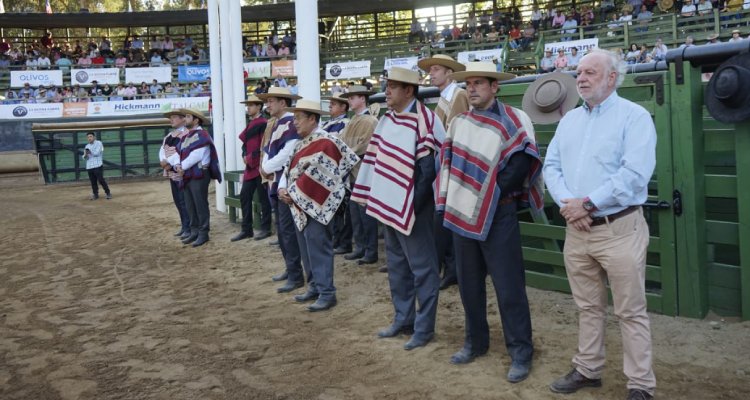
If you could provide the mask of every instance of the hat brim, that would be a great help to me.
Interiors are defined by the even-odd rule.
[[[262,101],[248,100],[246,101],[242,101],[238,103],[242,104],[246,104],[244,105],[253,104],[258,104],[262,105],[265,103]]]
[[[457,72],[465,71],[466,66],[456,61],[449,60],[438,58],[432,57],[419,60],[417,64],[419,68],[426,72],[429,72],[429,68],[434,65],[440,65],[451,69],[454,73]]]
[[[172,115],[176,115],[183,116],[184,118],[184,113],[177,110],[172,110],[174,111],[170,111],[163,114],[164,117],[167,118],[171,117]]]
[[[357,95],[367,96],[371,96],[375,94],[377,92],[371,91],[358,91],[354,92],[351,92],[343,93],[340,95],[342,98],[346,98]]]
[[[297,100],[302,98],[301,96],[290,94],[291,95],[272,93],[263,93],[255,95],[261,100],[266,101],[270,98],[285,98],[293,100]]]
[[[392,78],[388,77],[390,78],[386,78],[386,82],[390,81],[403,83],[405,84],[417,86],[432,86],[428,84],[410,81],[400,79],[396,78]]]
[[[530,118],[534,123],[541,124],[552,124],[560,121],[566,113],[577,107],[580,100],[577,90],[576,80],[570,75],[559,73],[542,75],[529,85],[524,94],[522,101],[522,109]],[[536,89],[544,83],[551,80],[555,80],[561,83],[566,89],[566,97],[558,108],[551,112],[544,112],[535,105],[533,99],[533,94]],[[561,78],[565,76],[568,78]]]
[[[342,103],[348,104],[348,102],[347,98],[346,98],[341,95],[342,97],[334,97],[332,96],[328,97],[324,97],[323,100],[334,101]]]
[[[750,53],[739,54],[722,63],[713,74],[706,87],[704,94],[704,102],[710,115],[715,119],[723,123],[737,123],[750,119],[750,94],[746,94],[743,104],[736,108],[727,106],[716,97],[716,81],[719,74],[720,70],[728,66],[735,66],[750,70]],[[745,82],[741,79],[737,84],[747,87],[750,82]]]
[[[308,108],[302,107],[289,107],[284,109],[285,112],[291,112],[293,113],[298,111],[302,111],[317,114],[322,116],[326,116],[331,114],[329,112],[317,109]]]
[[[516,78],[516,75],[508,73],[500,72],[478,71],[461,71],[448,75],[448,79],[451,79],[457,81],[464,81],[470,77],[481,77],[494,79],[498,81],[505,81],[510,80]]]

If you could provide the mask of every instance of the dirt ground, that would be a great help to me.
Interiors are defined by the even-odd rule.
[[[362,268],[337,256],[334,267],[339,303],[331,312],[309,313],[288,294],[277,294],[270,276],[282,270],[281,253],[265,241],[228,242],[237,229],[224,215],[212,210],[211,242],[199,249],[184,247],[171,235],[179,228],[166,181],[112,182],[113,200],[87,201],[89,188],[82,184],[43,186],[35,175],[0,176],[0,399],[574,399],[624,399],[626,395],[619,330],[613,317],[608,324],[608,359],[602,389],[586,389],[572,396],[550,394],[547,384],[568,371],[577,340],[576,312],[570,295],[529,288],[536,352],[530,378],[516,385],[504,381],[509,362],[503,346],[495,300],[491,298],[492,347],[489,354],[466,366],[449,365],[449,356],[462,346],[463,313],[456,287],[441,292],[436,339],[426,347],[407,352],[402,349],[405,338],[375,339],[376,330],[389,324],[392,313],[386,276],[373,267]],[[750,322],[725,321],[717,317],[702,321],[651,314],[658,399],[750,399]]]

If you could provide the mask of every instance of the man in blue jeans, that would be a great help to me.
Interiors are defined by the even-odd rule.
[[[97,200],[99,197],[99,189],[98,184],[100,184],[104,190],[106,195],[106,199],[112,199],[109,187],[104,178],[103,173],[103,153],[104,149],[101,141],[97,140],[93,132],[89,132],[87,135],[88,144],[85,146],[83,158],[86,162],[86,167],[91,185],[92,189],[92,194],[89,200]]]

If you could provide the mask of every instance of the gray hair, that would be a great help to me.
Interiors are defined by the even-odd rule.
[[[619,55],[612,51],[598,48],[596,48],[588,51],[585,57],[596,54],[600,54],[604,56],[607,61],[607,67],[609,72],[616,72],[616,77],[615,88],[619,88],[623,82],[627,71],[627,65],[623,59]]]

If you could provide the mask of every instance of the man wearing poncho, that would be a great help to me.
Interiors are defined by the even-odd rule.
[[[332,220],[344,198],[346,187],[345,178],[360,158],[339,138],[317,127],[321,116],[326,113],[321,110],[319,102],[300,99],[294,108],[286,108],[294,113],[294,124],[301,139],[296,145],[280,179],[278,193],[280,200],[290,207],[293,217],[303,265],[308,278],[308,288],[306,293],[293,297],[297,302],[316,301],[307,308],[312,312],[326,310],[336,305],[336,291],[333,281],[333,263]]]
[[[390,70],[385,93],[387,103],[391,110],[380,119],[366,152],[350,199],[365,205],[367,213],[385,224],[386,255],[388,266],[388,276],[395,313],[392,325],[378,333],[378,337],[393,337],[413,330],[414,334],[404,346],[407,351],[425,345],[433,339],[438,297],[439,277],[433,229],[434,201],[433,185],[436,175],[435,158],[445,134],[442,124],[432,111],[416,98],[419,82],[419,72],[396,67]],[[414,307],[418,300],[419,308]]]
[[[534,138],[532,122],[524,112],[501,103],[496,98],[499,81],[513,78],[512,74],[498,73],[493,63],[473,62],[467,65],[467,71],[451,74],[452,78],[458,81],[465,80],[472,109],[458,116],[452,121],[441,151],[441,166],[438,181],[438,211],[444,212],[444,226],[452,231],[456,253],[459,290],[466,315],[465,339],[463,348],[451,357],[451,363],[464,364],[487,352],[489,345],[489,329],[487,321],[485,280],[487,275],[491,276],[500,311],[505,344],[512,361],[507,380],[513,383],[525,380],[530,371],[533,352],[530,312],[526,293],[519,224],[516,215],[518,208],[530,205],[536,211],[543,206],[543,190],[541,176],[541,163]]]

